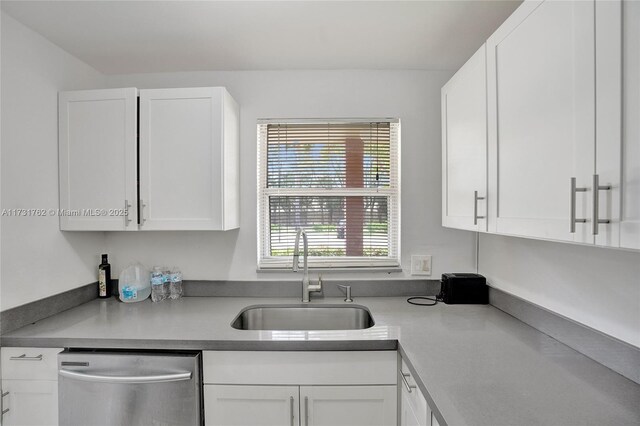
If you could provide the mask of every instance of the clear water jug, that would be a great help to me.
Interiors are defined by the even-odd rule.
[[[143,301],[149,297],[151,293],[150,272],[141,264],[137,262],[130,265],[121,272],[118,283],[119,295],[120,300],[127,303]]]

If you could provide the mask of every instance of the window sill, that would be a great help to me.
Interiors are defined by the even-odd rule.
[[[309,267],[309,272],[339,272],[356,273],[369,272],[392,273],[400,273],[404,270],[399,266],[395,267],[374,267],[369,266],[365,267]],[[256,273],[272,273],[291,272],[293,267],[289,266],[290,267],[279,267],[257,268]]]

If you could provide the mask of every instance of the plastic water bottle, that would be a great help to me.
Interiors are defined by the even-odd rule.
[[[182,278],[182,274],[179,268],[175,267],[171,269],[170,280],[170,298],[174,300],[182,297],[183,291]]]
[[[151,298],[153,302],[158,302],[164,300],[166,297],[164,291],[164,281],[163,272],[161,268],[155,265],[151,273]]]
[[[163,291],[163,295],[164,299],[168,299],[170,296],[171,273],[171,271],[168,267],[164,266],[163,268],[162,266]]]

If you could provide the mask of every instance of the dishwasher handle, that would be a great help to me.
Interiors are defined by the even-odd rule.
[[[62,369],[59,370],[59,375],[68,378],[82,381],[124,384],[144,384],[170,382],[191,380],[192,376],[192,372],[185,372],[168,374],[164,374],[145,376],[115,376],[91,374],[84,373]]]

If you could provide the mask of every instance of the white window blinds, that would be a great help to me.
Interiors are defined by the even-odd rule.
[[[301,228],[308,234],[310,266],[320,267],[386,267],[399,265],[399,131],[399,120],[341,121],[319,120],[300,122],[263,122],[258,125],[259,150],[258,155],[258,258],[260,268],[281,268],[291,266],[296,229]]]

